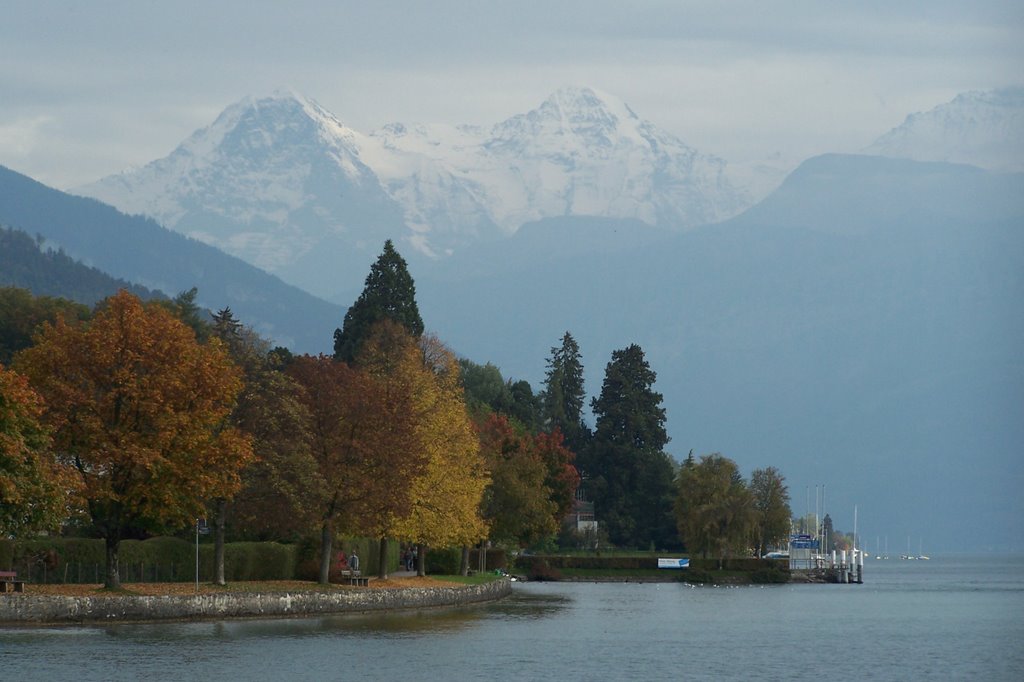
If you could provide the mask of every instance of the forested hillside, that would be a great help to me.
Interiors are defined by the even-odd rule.
[[[216,249],[163,228],[151,220],[127,215],[97,201],[74,196],[46,186],[0,165],[0,224],[44,237],[48,246],[62,249],[68,255],[117,277],[172,294],[198,288],[197,305],[216,311],[228,305],[244,324],[251,326],[276,343],[300,352],[321,352],[330,348],[333,331],[344,316],[343,309],[311,295]]]
[[[46,248],[45,239],[32,237],[24,231],[0,227],[0,286],[12,286],[27,289],[36,295],[57,296],[90,306],[124,288],[142,299],[166,298],[165,294],[109,275],[93,267],[87,266],[69,256],[63,249]]]

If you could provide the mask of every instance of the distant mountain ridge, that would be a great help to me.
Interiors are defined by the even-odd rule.
[[[734,216],[752,203],[750,194],[730,181],[725,161],[699,152],[640,118],[620,100],[589,88],[565,88],[555,93],[535,109],[500,122],[488,130],[467,126],[393,124],[367,135],[354,131],[313,101],[287,91],[264,98],[248,98],[227,108],[210,127],[197,131],[166,158],[74,190],[132,213],[146,215],[166,226],[229,252],[319,295],[335,299],[359,284],[346,272],[371,259],[386,238],[392,238],[409,253],[428,258],[444,257],[475,243],[505,238],[522,224],[544,218],[579,215],[633,219],[671,229],[687,228]]]
[[[229,305],[237,318],[277,344],[287,346],[298,352],[324,352],[330,348],[333,331],[343,319],[344,309],[313,296],[214,248],[161,227],[150,219],[128,216],[95,200],[70,195],[47,187],[0,165],[0,224],[43,236],[48,245],[62,249],[70,256],[113,276],[173,295],[197,286],[199,305],[214,311]]]
[[[963,163],[998,171],[1017,172],[1024,171],[1024,86],[986,91],[975,91],[959,94],[952,100],[927,111],[908,115],[902,124],[880,137],[863,152],[870,154],[918,160]]]

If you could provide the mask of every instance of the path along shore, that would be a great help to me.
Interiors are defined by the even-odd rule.
[[[511,580],[507,577],[476,585],[459,585],[442,583],[421,587],[369,588],[340,589],[324,592],[306,590],[256,593],[228,592],[182,595],[103,594],[94,596],[60,596],[26,593],[0,595],[0,625],[74,624],[248,618],[290,617],[390,610],[410,610],[467,605],[501,599],[511,593]]]

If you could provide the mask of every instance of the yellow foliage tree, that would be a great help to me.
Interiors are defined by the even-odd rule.
[[[242,385],[240,373],[216,340],[200,345],[192,330],[158,305],[144,306],[137,298],[123,290],[103,303],[90,323],[71,327],[61,319],[42,328],[34,346],[16,356],[16,367],[23,371],[47,403],[43,418],[53,433],[54,447],[62,461],[73,468],[93,524],[106,541],[106,588],[119,588],[118,557],[119,542],[131,528],[186,525],[202,512],[205,499],[233,495],[240,485],[239,472],[252,456],[249,439],[225,423]]]
[[[481,499],[490,479],[480,452],[480,444],[465,405],[458,363],[452,354],[435,337],[425,336],[421,339],[421,366],[427,380],[423,382],[421,394],[417,395],[415,424],[418,446],[426,457],[425,471],[413,481],[408,513],[395,521],[396,535],[424,546],[447,547],[474,544],[487,536],[487,527],[480,514]],[[422,574],[424,552],[420,551],[420,570]]]

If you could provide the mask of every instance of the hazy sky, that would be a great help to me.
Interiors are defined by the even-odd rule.
[[[1017,1],[843,2],[607,2],[603,0],[487,3],[440,0],[407,3],[315,1],[100,1],[5,0],[0,23],[0,163],[62,189],[162,157],[235,100],[288,87],[316,100],[352,127],[367,132],[390,121],[491,124],[534,107],[562,85],[588,85],[622,98],[639,114],[700,150],[738,162],[780,153],[797,160],[825,151],[857,151],[916,111],[927,110],[963,91],[1020,85],[1024,79],[1024,3]]]

